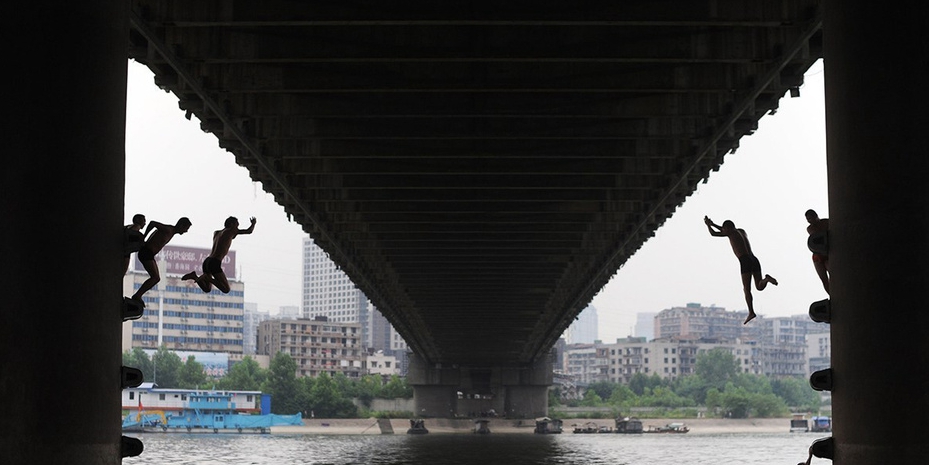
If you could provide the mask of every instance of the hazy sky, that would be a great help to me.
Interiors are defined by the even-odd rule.
[[[804,212],[810,207],[828,218],[825,152],[825,131],[822,62],[809,69],[799,98],[784,97],[776,114],[763,117],[755,134],[741,139],[739,151],[727,155],[721,169],[710,177],[627,263],[592,301],[599,314],[599,335],[605,342],[630,335],[638,312],[654,312],[692,302],[738,310],[745,310],[738,265],[726,238],[710,237],[702,220],[706,214],[718,224],[729,218],[745,229],[764,270],[779,280],[781,285],[755,293],[755,311],[763,316],[786,316],[806,313],[811,302],[827,297],[813,269],[806,243]],[[282,207],[249,178],[247,170],[235,164],[233,155],[220,148],[214,135],[202,132],[196,117],[186,121],[174,95],[157,89],[147,68],[130,60],[129,66],[126,143],[126,224],[134,213],[144,213],[148,219],[172,224],[180,216],[188,216],[194,224],[187,234],[175,238],[171,244],[210,248],[213,230],[220,229],[226,217],[236,215],[245,226],[250,215],[258,218],[254,234],[236,238],[232,247],[245,284],[245,300],[275,314],[279,306],[301,305],[302,239],[305,235],[298,224],[288,221]]]

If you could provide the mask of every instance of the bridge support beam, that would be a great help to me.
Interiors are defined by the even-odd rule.
[[[925,104],[925,76],[929,74],[929,35],[924,28],[929,6],[916,0],[888,3],[878,9],[872,5],[829,0],[825,9],[824,41],[830,223],[829,257],[831,274],[833,395],[835,463],[843,465],[886,463],[922,463],[929,454],[929,444],[922,426],[929,415],[929,378],[924,373],[929,363],[929,314],[926,310],[925,288],[929,287],[929,195],[926,185],[929,174],[929,140],[924,136],[929,120]]]
[[[499,415],[505,414],[508,418],[534,418],[547,415],[548,388],[552,383],[552,362],[546,358],[529,366],[478,368],[453,365],[431,366],[414,354],[411,358],[407,381],[413,386],[415,415],[426,417],[439,417],[446,418],[481,415],[492,411]]]
[[[0,416],[0,460],[5,464],[71,463],[120,464],[120,407],[122,235],[125,173],[125,108],[128,28],[127,17],[128,2],[93,0],[85,2],[11,2],[2,7],[6,40],[3,101],[4,165],[0,172],[0,219],[3,230],[0,246],[0,294],[3,300],[0,328]]]

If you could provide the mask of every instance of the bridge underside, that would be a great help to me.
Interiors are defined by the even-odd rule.
[[[8,160],[1,171],[3,235],[0,244],[0,292],[5,302],[0,334],[0,417],[0,454],[6,463],[120,464],[120,348],[124,200],[126,39],[131,34],[132,54],[156,70],[160,84],[171,89],[291,211],[370,294],[424,356],[423,386],[440,394],[457,381],[451,358],[490,364],[493,351],[502,360],[536,360],[574,312],[639,243],[754,124],[768,96],[774,100],[818,53],[816,19],[805,36],[803,1],[655,1],[576,14],[543,1],[530,4],[534,19],[519,21],[509,6],[491,12],[472,5],[438,15],[429,3],[413,11],[381,1],[336,11],[286,12],[284,3],[266,2],[251,14],[242,2],[198,2],[194,13],[185,2],[131,4],[106,0],[78,2],[7,2],[4,6],[8,91],[4,95]],[[924,75],[929,75],[926,1],[904,0],[880,5],[826,0],[824,34],[830,226],[829,247],[835,464],[923,463],[929,452],[923,425],[929,414],[929,312],[922,311],[929,278],[929,207],[925,187],[929,167]],[[549,251],[532,241],[530,233],[574,236],[571,260],[558,253],[532,267],[552,279],[533,281],[526,264],[503,274],[501,263],[519,263],[516,246],[494,253],[463,239],[483,261],[473,274],[441,239],[445,235],[477,241],[483,236],[456,232],[466,222],[434,222],[446,216],[481,219],[511,216],[538,228],[489,230],[486,238],[524,237],[527,249]],[[363,27],[333,43],[326,34],[367,21],[373,30],[415,22],[432,20],[435,41],[454,38],[464,29],[523,27],[526,34],[547,24],[551,34],[584,21],[594,30],[628,30],[622,41],[566,49],[559,46],[597,38],[577,29],[556,39],[542,34],[495,42],[442,43],[401,35],[365,36]],[[414,255],[400,252],[421,242],[419,261],[429,267],[427,251],[444,254],[455,277],[512,276],[513,292],[540,293],[534,318],[509,309],[513,299],[461,309],[457,300],[498,293],[489,282],[436,280],[437,292],[415,280]],[[459,366],[474,391],[496,383],[534,398],[546,380],[530,369],[539,363],[512,368]],[[488,197],[483,215],[469,216],[465,194],[476,195],[484,178],[503,193],[520,193],[502,180],[509,176],[547,208],[517,212]],[[576,155],[583,161],[569,167],[581,179],[604,181],[582,168],[592,158],[614,179],[614,187],[595,189],[606,200],[570,197],[567,179],[545,162],[568,163]],[[449,207],[448,213],[401,210],[409,200],[353,200],[353,195],[402,194],[389,169],[405,170],[429,208]],[[301,76],[288,71],[302,60],[276,60],[273,54],[303,23],[319,26],[301,38],[321,56],[302,58],[315,72]],[[332,73],[363,57],[382,63],[381,82],[408,85],[364,90],[365,74]],[[430,79],[425,69],[432,60],[437,77],[457,61],[470,60],[485,73],[446,81]],[[440,129],[460,136],[413,137],[419,126],[389,125],[403,120],[454,123]],[[529,349],[467,334],[499,335],[504,323]],[[283,100],[278,119],[241,102],[261,103],[266,98]],[[249,65],[271,73],[246,75],[234,64],[250,54],[266,58]],[[412,95],[409,113],[390,114],[389,100]],[[415,241],[405,244],[386,232],[402,223]],[[580,206],[601,211],[576,212],[590,227],[574,226],[566,211]],[[430,103],[452,104],[459,93],[474,104],[428,111]],[[303,162],[330,168],[314,173],[280,168]],[[617,147],[604,153],[593,133],[602,129]],[[406,223],[377,222],[373,204]],[[377,173],[358,175],[368,164],[341,164],[367,155]],[[318,92],[283,93],[316,78]],[[609,70],[600,74],[588,59],[594,49]],[[733,84],[727,92],[711,85],[716,72]],[[315,122],[301,127],[286,115],[286,108]],[[332,151],[333,144],[360,144],[370,150]],[[545,46],[522,51],[506,48],[529,40]],[[510,173],[499,166],[522,160],[526,171]],[[806,455],[793,449],[778,457],[788,464]],[[316,138],[273,138],[300,131],[315,131]],[[279,146],[311,145],[286,158]],[[473,315],[503,317],[488,328]],[[202,42],[179,41],[187,33],[204,35]],[[561,125],[574,123],[578,136],[572,140]],[[326,59],[326,49],[357,54]],[[655,184],[635,198],[636,182]],[[537,176],[552,186],[518,183]],[[623,45],[637,41],[652,57]],[[320,99],[317,106],[298,106],[302,98]],[[205,58],[212,46],[230,55]],[[506,144],[532,148],[528,158]],[[376,137],[379,121],[394,132]],[[535,86],[520,94],[517,78]],[[445,409],[436,395],[425,406]],[[618,136],[640,131],[633,144]],[[547,136],[552,143],[517,144]],[[485,352],[472,353],[476,342],[485,342]],[[515,74],[522,67],[536,68],[538,73]],[[693,133],[692,141],[666,136]],[[431,177],[448,182],[426,188]],[[662,71],[636,81],[649,68]],[[379,156],[379,149],[408,156]],[[537,408],[515,405],[525,414]],[[384,252],[367,249],[376,242]]]
[[[424,361],[475,366],[526,365],[540,359],[603,285],[740,142],[789,90],[801,85],[803,72],[822,54],[819,1],[597,2],[581,9],[569,2],[470,2],[457,8],[440,2],[221,2],[207,6],[187,1],[136,1],[131,4],[130,56],[151,68],[158,85],[177,94],[181,109],[195,116],[276,199],[368,296]]]

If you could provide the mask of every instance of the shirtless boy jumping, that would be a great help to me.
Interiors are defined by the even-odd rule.
[[[239,221],[234,217],[229,217],[225,221],[223,229],[215,231],[211,253],[203,262],[203,274],[198,277],[195,271],[182,276],[182,280],[194,280],[199,287],[206,293],[211,292],[213,285],[224,293],[230,293],[230,286],[221,266],[222,262],[229,250],[233,239],[241,234],[252,234],[256,223],[255,217],[250,218],[251,226],[246,229],[238,229]]]
[[[160,280],[160,273],[154,258],[173,237],[176,234],[183,234],[189,230],[191,223],[188,218],[182,217],[173,226],[154,221],[149,222],[143,237],[148,236],[148,238],[142,245],[137,254],[137,258],[149,275],[148,279],[142,283],[131,299],[143,305],[142,295],[156,285]],[[155,231],[150,236],[147,235],[154,229]]]
[[[737,229],[731,220],[724,221],[722,226],[718,226],[705,216],[704,221],[711,235],[717,237],[728,237],[734,253],[739,260],[743,288],[749,313],[744,325],[756,317],[753,307],[753,299],[751,289],[751,281],[753,277],[756,287],[759,291],[764,290],[768,283],[777,286],[778,281],[769,275],[765,274],[762,280],[760,261],[753,255],[747,235],[743,229]]]

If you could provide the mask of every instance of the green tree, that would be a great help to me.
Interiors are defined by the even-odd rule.
[[[190,355],[185,364],[180,367],[178,378],[179,387],[186,389],[195,389],[207,383],[207,377],[202,364],[196,361],[195,356]]]
[[[596,407],[602,405],[602,399],[595,390],[588,388],[585,392],[581,404],[582,406],[591,407]]]
[[[356,409],[353,403],[347,398],[343,396],[337,380],[325,373],[323,373],[315,379],[308,395],[309,406],[317,417],[330,418],[343,418],[356,416]]]
[[[272,413],[281,414],[292,414],[302,411],[300,403],[301,392],[300,385],[296,378],[296,362],[286,353],[278,352],[271,361],[269,369],[269,375],[263,386],[262,391],[272,396]]]
[[[743,388],[736,388],[733,383],[728,383],[721,396],[721,407],[725,412],[727,417],[734,418],[748,418],[751,408],[751,401],[749,392]]]
[[[821,406],[821,398],[817,391],[813,390],[805,379],[790,377],[792,378],[776,379],[771,382],[772,388],[772,392],[783,400],[788,406],[812,412],[818,411]]]
[[[123,352],[122,359],[122,363],[124,366],[137,368],[142,371],[144,379],[147,383],[154,379],[154,366],[150,357],[145,353],[143,349],[139,347],[135,347],[130,351]]]
[[[174,352],[168,350],[163,344],[152,357],[154,368],[153,380],[159,387],[168,388],[175,388],[180,387],[179,382],[179,374],[182,364],[180,357]]]
[[[217,384],[220,389],[231,390],[257,391],[261,389],[262,384],[268,379],[268,370],[261,368],[256,360],[249,356],[245,356],[242,360],[232,365],[229,370],[226,376],[220,379]]]
[[[706,391],[705,405],[709,411],[713,413],[717,413],[722,407],[722,394],[717,388],[711,388]]]
[[[700,375],[695,374],[678,379],[674,390],[679,396],[691,399],[697,404],[704,404],[706,400],[707,391],[711,388]]]
[[[647,389],[645,394],[639,397],[638,402],[643,406],[656,407],[675,408],[695,406],[695,402],[691,399],[682,397],[678,395],[670,388],[662,386],[658,386],[653,389]]]
[[[608,400],[609,404],[619,407],[624,407],[632,402],[636,397],[635,393],[627,385],[618,385],[612,392]]]
[[[561,405],[561,389],[558,387],[555,387],[548,389],[548,403],[549,407],[557,406]]]
[[[723,390],[728,382],[734,378],[739,371],[739,366],[737,361],[733,355],[727,350],[722,348],[716,348],[698,355],[694,373],[699,376],[704,380],[708,387],[715,387],[718,389]]]
[[[630,380],[629,385],[630,389],[638,396],[644,395],[646,391],[663,385],[663,381],[658,374],[653,374],[649,376],[642,373],[636,373]]]
[[[350,395],[358,399],[365,407],[370,408],[372,400],[380,395],[380,391],[382,390],[382,378],[377,375],[369,375],[371,374],[363,376],[354,383]]]
[[[388,399],[407,398],[412,398],[413,396],[412,387],[408,385],[405,378],[402,378],[396,375],[392,375],[390,379],[383,388],[382,395],[383,397]]]
[[[618,385],[618,384],[606,381],[598,381],[589,384],[587,389],[592,390],[596,392],[600,399],[607,399],[611,396],[613,391]]]

